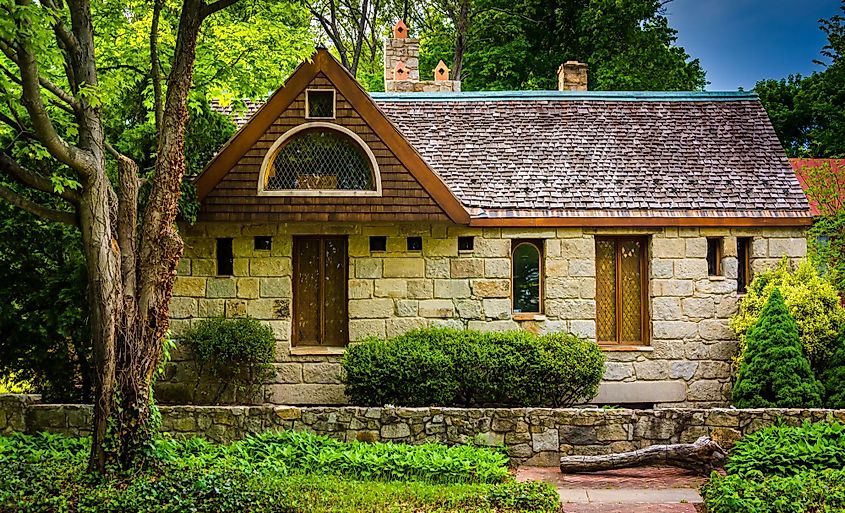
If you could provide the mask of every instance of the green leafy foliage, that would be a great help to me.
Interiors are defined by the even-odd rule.
[[[800,426],[777,425],[761,429],[741,439],[731,450],[726,466],[727,476],[714,472],[701,491],[709,513],[743,513],[748,512],[773,513],[799,513],[840,512],[845,508],[845,424],[828,418],[826,422],[812,423],[806,422]]]
[[[755,89],[768,113],[777,134],[788,155],[792,157],[845,157],[845,58],[845,17],[841,14],[820,21],[820,28],[829,39],[821,54],[828,62],[822,71],[807,76],[793,75],[781,80],[764,80],[757,83]],[[841,1],[841,10],[845,15],[845,1]]]
[[[808,421],[799,426],[779,424],[761,429],[740,439],[731,450],[725,469],[731,474],[746,476],[793,476],[805,471],[821,471],[827,469],[845,469],[845,423],[830,419],[824,422],[812,423]]]
[[[732,393],[732,401],[739,408],[767,407],[820,407],[824,389],[816,379],[802,348],[796,323],[786,306],[779,289],[774,287],[758,320],[748,333],[745,352]]]
[[[825,367],[835,348],[840,327],[845,323],[845,311],[842,307],[840,297],[835,288],[829,281],[819,275],[818,269],[808,260],[803,260],[794,272],[790,272],[787,260],[784,258],[777,267],[756,273],[754,278],[741,302],[738,313],[731,319],[730,326],[739,337],[739,358],[740,364],[747,356],[747,340],[751,330],[756,324],[773,290],[777,287],[783,296],[786,307],[797,323],[801,344],[815,369],[819,371]]]
[[[228,319],[220,317],[198,321],[183,333],[182,342],[193,351],[199,368],[199,374],[202,378],[206,373],[219,384],[217,391],[212,400],[214,404],[218,404],[225,391],[230,390],[234,395],[233,400],[251,401],[260,393],[263,383],[273,375],[273,363],[275,359],[275,338],[270,327],[251,317]]]
[[[845,409],[845,329],[844,327],[838,341],[836,350],[827,367],[819,377],[823,384],[825,389],[825,407],[839,409]]]
[[[437,329],[421,329],[388,340],[372,338],[347,349],[342,362],[346,385],[346,392],[354,404],[377,406],[387,404],[410,406],[441,405],[567,406],[593,398],[603,373],[604,356],[595,344],[564,334],[552,334],[539,337],[524,331],[485,333],[469,330]]]
[[[86,322],[88,309],[85,285],[86,273],[79,234],[66,226],[45,222],[4,202],[0,202],[0,295],[3,299],[0,303],[0,379],[14,375],[16,380],[30,383],[32,391],[42,394],[47,401],[89,401],[92,392],[91,345]]]
[[[817,472],[808,472],[789,477],[773,476],[752,479],[739,475],[730,475],[724,476],[714,472],[707,483],[700,490],[709,513],[836,513],[845,510],[845,471],[829,469]]]
[[[508,473],[505,457],[493,450],[467,446],[449,448],[441,445],[406,446],[395,444],[344,443],[307,433],[284,432],[253,437],[224,446],[197,439],[156,441],[147,466],[128,475],[99,479],[84,475],[88,440],[51,435],[0,437],[0,511],[41,512],[185,512],[353,512],[416,511],[506,513],[522,511],[552,513],[559,509],[557,494],[550,485],[536,482],[516,483]]]
[[[452,66],[457,39],[455,21],[444,17],[444,6],[459,14],[465,5],[469,14],[465,39],[466,47],[463,62],[462,90],[496,90],[557,89],[557,68],[566,60],[578,60],[588,63],[590,88],[597,90],[701,90],[706,83],[704,70],[697,59],[693,59],[677,43],[676,31],[670,27],[663,3],[653,0],[636,0],[621,2],[614,0],[529,0],[517,4],[500,0],[438,0],[433,8],[423,11],[417,24],[421,41],[420,69],[422,76],[434,68],[440,59]]]

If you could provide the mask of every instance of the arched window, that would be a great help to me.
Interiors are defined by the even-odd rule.
[[[513,313],[541,313],[542,259],[542,241],[514,241],[512,252],[512,265]]]
[[[277,140],[265,157],[259,184],[259,195],[315,196],[324,195],[342,196],[367,195],[381,195],[381,184],[375,157],[360,137],[344,127],[328,123],[316,122],[302,125],[289,131]]]

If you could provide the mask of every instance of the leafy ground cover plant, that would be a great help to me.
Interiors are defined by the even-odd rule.
[[[701,491],[709,513],[817,513],[845,511],[845,424],[829,418],[826,422],[812,423],[807,422],[800,426],[777,425],[764,428],[742,438],[731,450],[726,466],[727,476],[714,472]]]
[[[565,334],[536,335],[522,331],[486,333],[470,330],[438,329],[421,329],[388,339],[371,338],[348,349],[342,360],[347,394],[354,404],[372,406],[391,404],[410,406],[471,406],[478,405],[563,407],[586,401],[595,396],[604,370],[604,356],[596,344]]]
[[[787,260],[783,258],[777,267],[756,273],[754,278],[740,304],[739,312],[731,319],[731,327],[739,338],[739,363],[745,358],[747,342],[751,330],[758,320],[773,289],[778,288],[783,296],[785,305],[796,321],[801,343],[814,369],[818,371],[823,369],[836,348],[840,328],[845,322],[845,315],[838,292],[830,282],[819,275],[817,268],[811,261],[804,259],[793,272],[790,272]]]
[[[745,476],[792,476],[805,471],[821,471],[827,469],[845,469],[845,424],[834,420],[815,423],[806,422],[800,426],[775,425],[755,431],[739,440],[731,450],[726,467],[727,473]]]
[[[541,483],[516,483],[507,471],[506,458],[493,450],[474,447],[404,446],[397,444],[347,444],[311,434],[286,432],[253,437],[226,445],[198,440],[156,440],[143,470],[106,479],[89,477],[84,472],[89,439],[48,435],[0,437],[0,511],[104,513],[249,512],[287,512],[342,513],[383,511],[513,513],[518,511],[552,513],[559,509],[557,494],[551,486]]]
[[[701,492],[709,513],[836,513],[845,511],[845,471],[828,469],[827,470],[806,472],[793,476],[765,476],[754,479],[734,474],[723,476],[714,472],[707,483],[702,487]]]
[[[786,306],[779,289],[774,287],[757,322],[748,333],[745,352],[732,393],[732,401],[739,408],[767,407],[820,407],[824,389],[816,379],[802,348],[796,323]]]

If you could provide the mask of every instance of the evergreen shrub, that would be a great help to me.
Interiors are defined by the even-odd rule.
[[[786,306],[779,289],[774,287],[756,323],[747,335],[745,355],[741,362],[732,395],[733,404],[741,408],[761,408],[820,407],[824,388],[816,379],[801,345],[796,323]]]

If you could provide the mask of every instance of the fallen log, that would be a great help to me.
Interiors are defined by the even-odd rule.
[[[655,445],[628,452],[604,455],[586,456],[565,456],[561,458],[560,468],[562,473],[583,473],[626,468],[649,466],[672,466],[692,471],[708,477],[712,471],[723,466],[726,458],[726,453],[718,443],[710,438],[705,436],[690,444]]]

